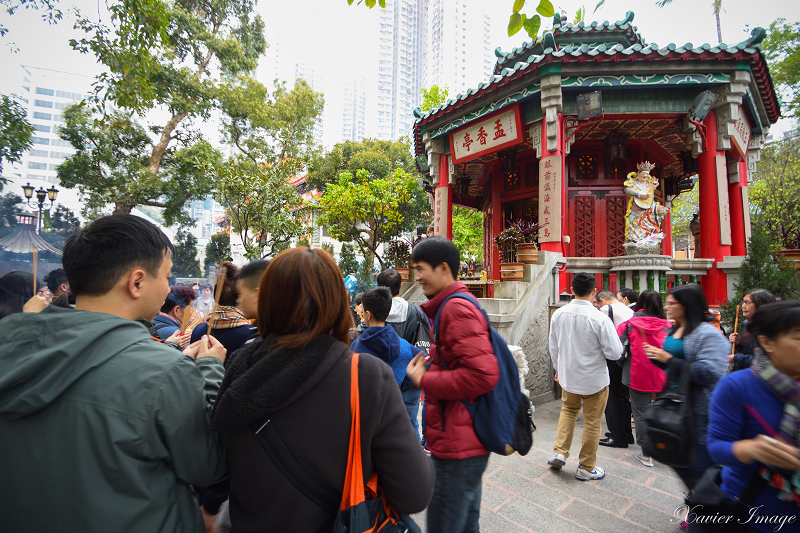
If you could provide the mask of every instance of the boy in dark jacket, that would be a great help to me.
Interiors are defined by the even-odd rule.
[[[482,475],[488,463],[489,451],[479,440],[473,428],[472,419],[462,400],[473,400],[495,388],[499,377],[498,363],[493,351],[488,328],[482,312],[474,304],[462,299],[454,299],[446,304],[440,315],[439,339],[432,339],[430,354],[431,366],[426,372],[426,359],[422,353],[415,356],[408,368],[408,378],[425,391],[425,433],[436,471],[434,492],[427,514],[427,528],[430,533],[444,532],[455,533],[478,531]],[[440,237],[429,237],[415,247],[412,256],[416,271],[416,279],[431,300],[421,306],[428,317],[434,318],[444,299],[457,292],[469,293],[466,285],[454,279],[460,265],[459,251],[451,241]],[[450,370],[445,370],[442,359],[446,360]]]
[[[408,365],[415,356],[421,352],[399,336],[393,327],[387,327],[386,320],[392,306],[392,296],[390,290],[384,286],[363,293],[361,302],[363,309],[364,320],[368,327],[350,346],[351,351],[365,354],[369,354],[379,358],[391,367],[396,381],[401,390],[409,417],[419,439],[420,436],[417,418],[421,395],[421,391],[406,377]]]

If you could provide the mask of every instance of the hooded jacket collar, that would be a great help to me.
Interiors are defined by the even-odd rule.
[[[291,350],[275,348],[277,337],[271,334],[262,341],[256,341],[241,348],[226,371],[214,410],[211,429],[219,431],[245,426],[285,407],[304,395],[318,383],[348,351],[347,346],[329,335],[322,334],[304,348]]]

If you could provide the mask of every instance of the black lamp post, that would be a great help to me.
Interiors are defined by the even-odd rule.
[[[37,229],[37,233],[40,233],[42,214],[44,204],[46,199],[50,201],[51,207],[53,206],[58,194],[59,190],[52,186],[46,190],[41,186],[35,191],[33,185],[32,187],[28,181],[27,185],[22,187],[24,195],[27,200],[28,206],[32,208],[38,203]],[[36,202],[31,206],[31,201],[34,191],[36,195]]]

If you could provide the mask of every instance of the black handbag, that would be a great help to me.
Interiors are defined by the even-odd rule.
[[[746,533],[750,530],[748,522],[751,506],[767,483],[766,479],[756,473],[750,480],[739,498],[735,501],[720,489],[723,465],[713,465],[706,470],[693,489],[686,495],[685,500],[689,531],[693,533]],[[712,521],[703,520],[704,517],[725,517],[716,523]]]
[[[693,414],[689,399],[689,394],[691,367],[690,363],[684,362],[683,367],[679,369],[678,361],[673,357],[670,362],[667,380],[663,390],[645,412],[647,439],[645,453],[663,464],[673,467],[688,468],[694,464],[696,451],[694,441]],[[675,381],[679,381],[677,390],[674,386]]]

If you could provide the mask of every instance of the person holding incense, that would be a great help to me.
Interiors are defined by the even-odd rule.
[[[42,287],[41,281],[37,281],[34,285],[34,277],[30,272],[13,271],[0,278],[0,319],[12,314],[24,312],[38,312],[45,308],[48,304],[47,300],[42,296],[35,293],[35,287]]]
[[[209,332],[222,343],[230,355],[244,345],[256,329],[236,306],[239,295],[236,284],[239,270],[232,262],[223,261],[220,268],[224,270],[223,279],[217,281],[214,290],[216,305],[207,323],[203,322],[193,329],[191,341],[194,342]]]
[[[749,367],[754,356],[754,350],[757,345],[756,340],[749,333],[749,321],[759,307],[778,301],[776,298],[769,290],[757,288],[749,291],[745,293],[742,299],[741,309],[744,320],[741,327],[741,333],[735,331],[729,336],[729,340],[734,346],[734,352],[728,357],[728,362],[733,364],[733,370],[741,370]]]
[[[181,325],[186,308],[191,306],[195,296],[194,291],[189,287],[179,285],[175,285],[170,288],[170,292],[164,302],[159,313],[153,320],[152,334],[162,340],[166,340],[181,330]],[[183,335],[179,341],[180,347],[185,347],[189,342],[191,331]]]
[[[782,531],[796,531],[800,520],[800,394],[800,302],[793,300],[762,305],[749,319],[749,331],[756,343],[750,371],[730,373],[721,380],[712,398],[709,415],[708,446],[712,459],[723,465],[720,488],[732,499],[740,497],[749,488],[757,493],[755,500],[748,503],[743,520],[747,520],[752,509],[757,509],[758,515],[774,519],[749,520],[749,526],[756,531],[777,531],[778,519],[790,525]]]

